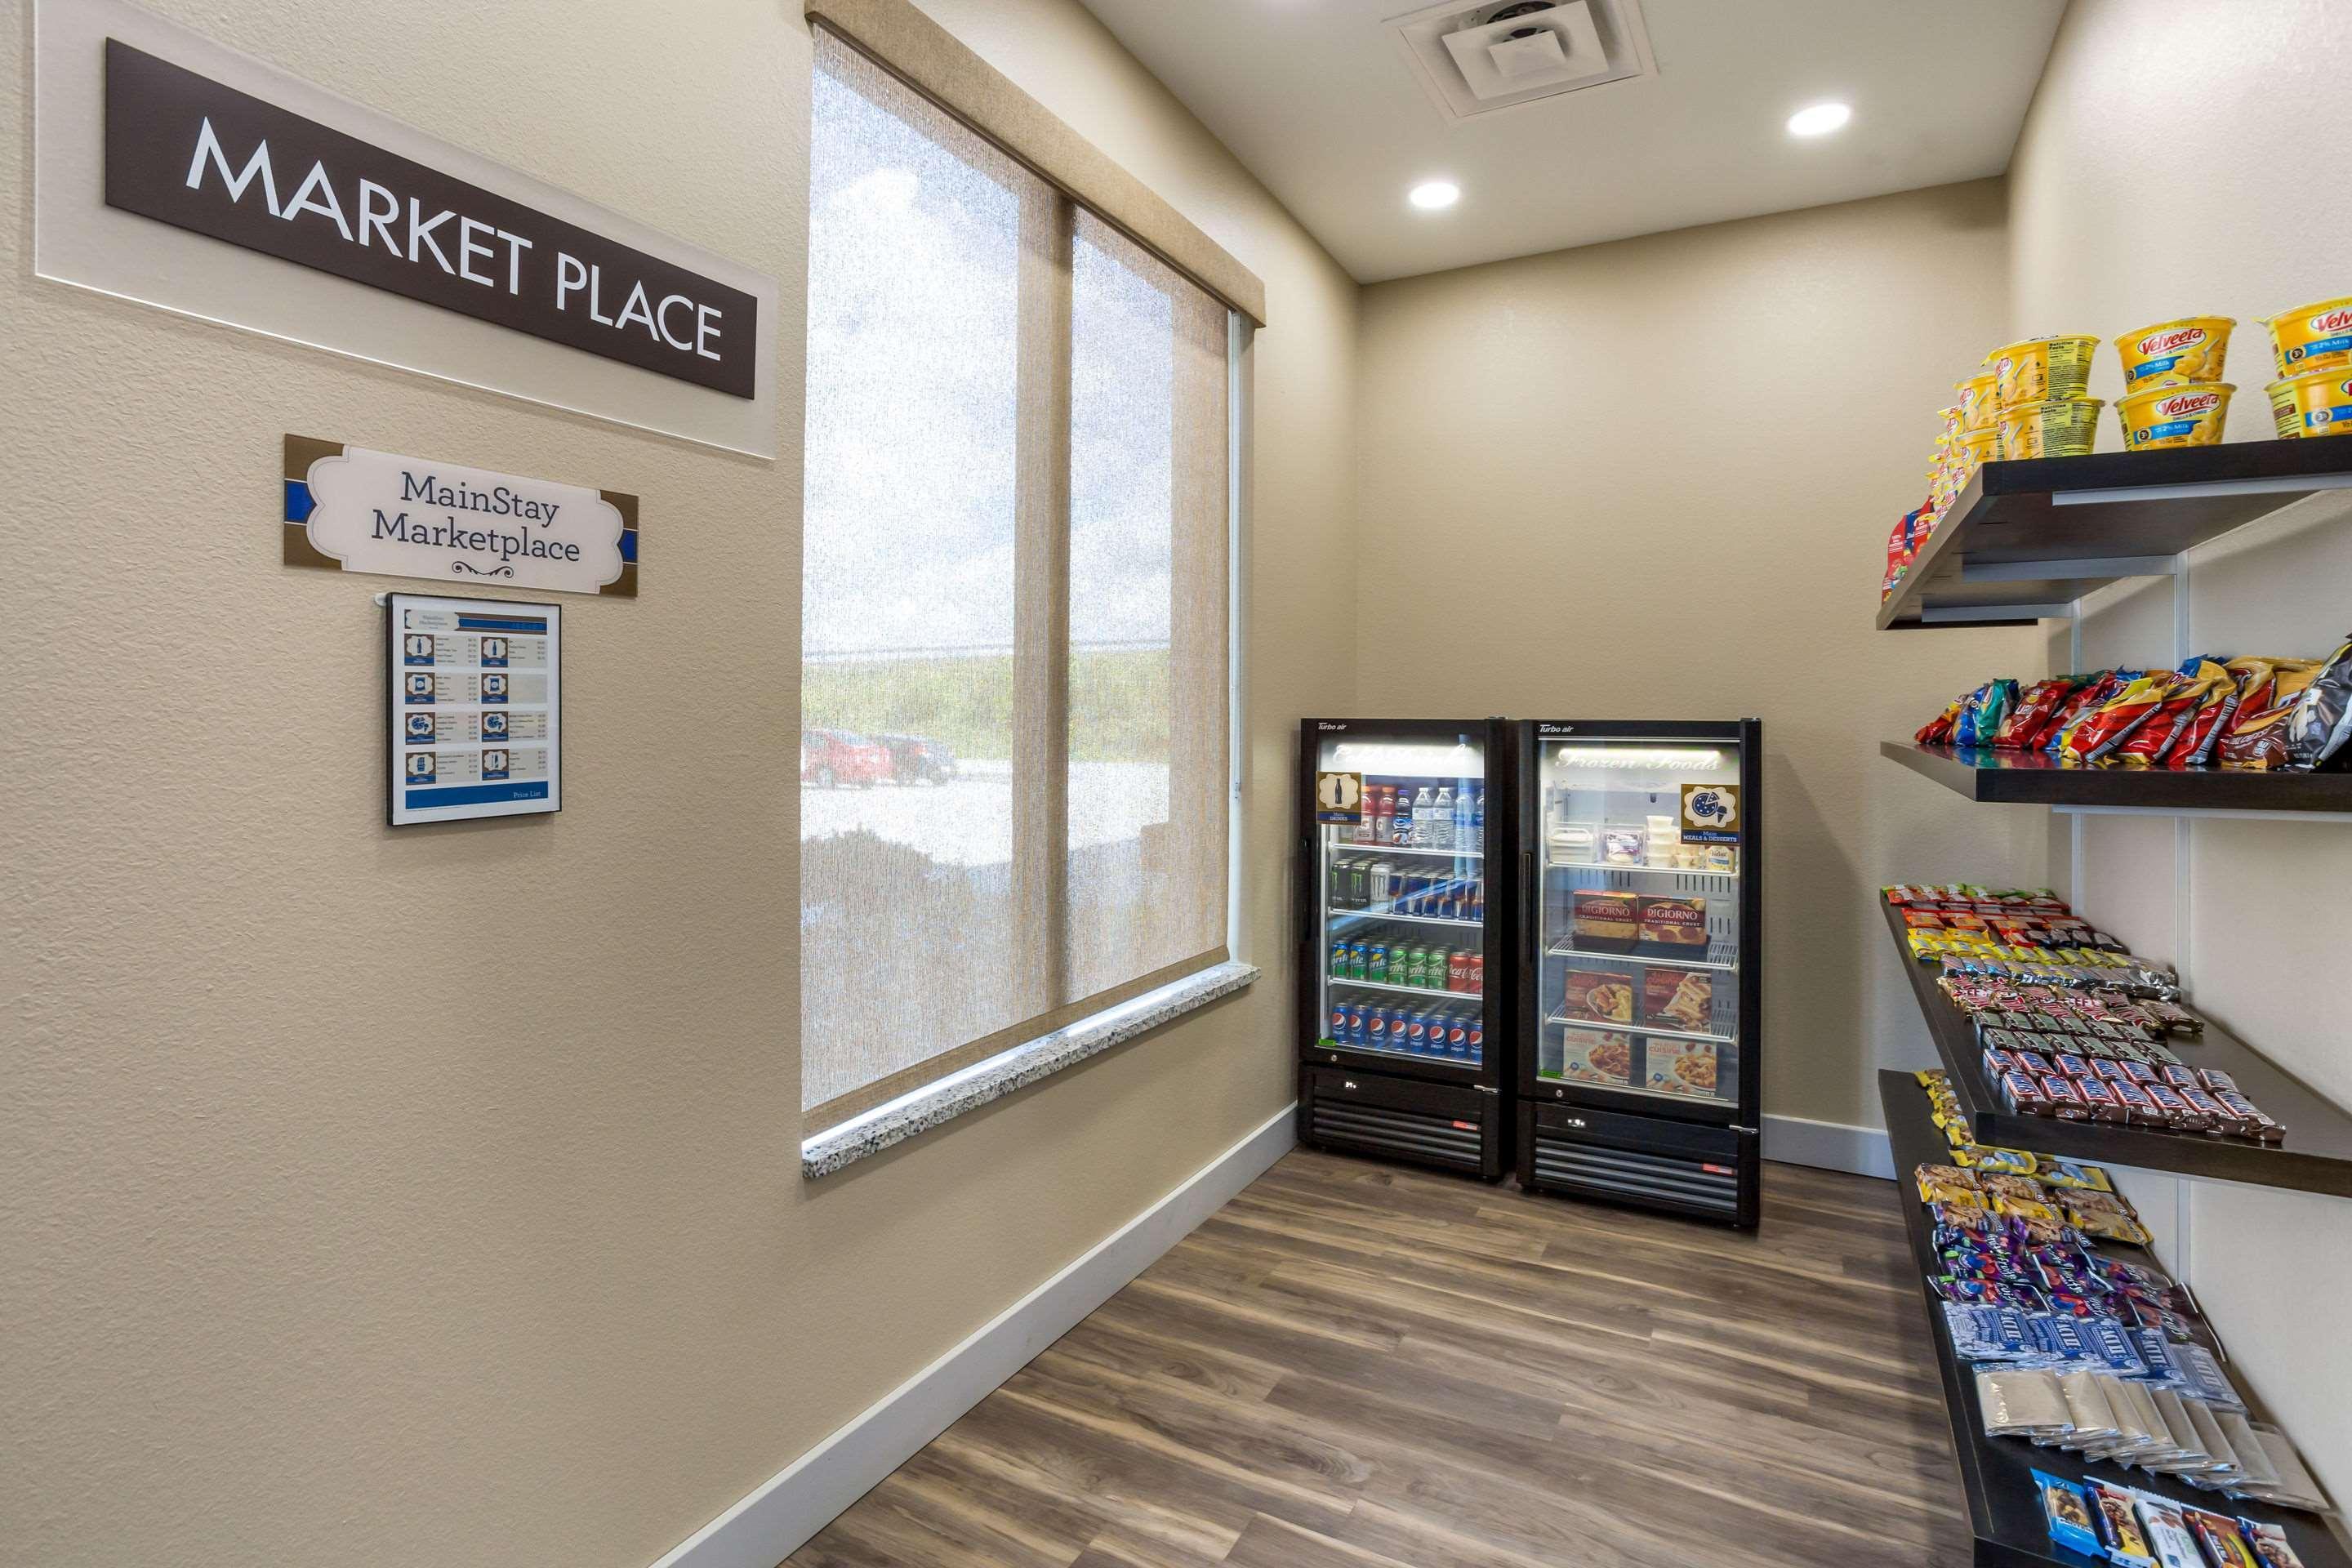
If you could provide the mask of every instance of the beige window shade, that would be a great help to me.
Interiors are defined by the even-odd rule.
[[[803,1105],[811,1131],[1225,957],[1228,755],[1228,314],[1219,300],[847,43],[819,32],[813,139],[803,606],[802,854]]]
[[[1227,306],[1262,328],[1265,323],[1265,287],[1256,276],[1160,197],[918,9],[909,0],[806,0],[807,19],[837,35],[994,143],[1078,205],[1096,215]]]

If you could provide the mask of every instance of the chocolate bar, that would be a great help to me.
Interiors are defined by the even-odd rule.
[[[2087,1117],[2088,1111],[2072,1081],[2062,1075],[2053,1073],[2038,1079],[2038,1086],[2051,1103],[2053,1114],[2062,1119],[2081,1120]]]

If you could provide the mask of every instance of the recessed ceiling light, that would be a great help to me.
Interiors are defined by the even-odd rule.
[[[1439,210],[1454,205],[1461,195],[1458,185],[1447,181],[1429,181],[1412,187],[1407,198],[1412,206],[1423,210]]]
[[[1825,102],[1803,108],[1790,116],[1787,122],[1788,132],[1800,137],[1815,137],[1835,132],[1847,124],[1852,117],[1851,106],[1842,102]]]

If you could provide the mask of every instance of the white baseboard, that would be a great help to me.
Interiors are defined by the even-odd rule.
[[[658,1561],[653,1568],[772,1568],[1011,1375],[1123,1287],[1293,1147],[1296,1107],[1286,1107],[1166,1195],[814,1447]]]
[[[1760,1143],[1763,1159],[1891,1179],[1895,1173],[1888,1139],[1882,1130],[1799,1118],[1767,1114],[1761,1119]]]

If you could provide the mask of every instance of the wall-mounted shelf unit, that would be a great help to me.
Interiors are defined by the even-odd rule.
[[[1911,956],[1900,914],[1881,901],[1891,936],[1976,1142],[2050,1152],[2066,1158],[2340,1196],[2352,1196],[2352,1117],[2209,1020],[2200,1040],[2168,1042],[2186,1065],[2230,1072],[2243,1092],[2287,1131],[2283,1145],[2267,1145],[2239,1138],[2020,1115],[2008,1109],[1994,1084],[1986,1079],[1968,1016],[1937,986],[1937,969]]]
[[[1989,462],[1965,486],[1901,585],[1876,614],[1878,629],[2011,625],[2071,615],[2075,602],[2099,588],[2130,578],[2174,576],[2181,554],[2321,490],[2352,488],[2352,439],[2315,438]]]
[[[2189,815],[2210,812],[2352,815],[2352,773],[2259,773],[2231,770],[2085,766],[2065,763],[2046,753],[1927,745],[1907,741],[1881,742],[1881,754],[1975,802],[2042,805],[2064,809],[2159,812]]]
[[[2092,1568],[2095,1560],[2053,1545],[2049,1537],[2033,1471],[2037,1468],[2079,1481],[2089,1478],[2168,1493],[2176,1498],[2281,1526],[2305,1568],[2341,1568],[2351,1562],[2320,1520],[2311,1515],[2241,1500],[2224,1500],[2060,1449],[1986,1434],[1969,1366],[1955,1355],[1928,1277],[1943,1269],[1933,1246],[1927,1211],[1909,1186],[1909,1175],[1918,1163],[1943,1161],[1947,1147],[1929,1116],[1927,1097],[1910,1074],[1881,1070],[1879,1090],[1897,1179],[1896,1193],[1920,1276],[1928,1334],[1938,1367],[1973,1542],[1972,1560],[1977,1568]],[[2117,1256],[2137,1258],[2137,1249],[2102,1243]]]

